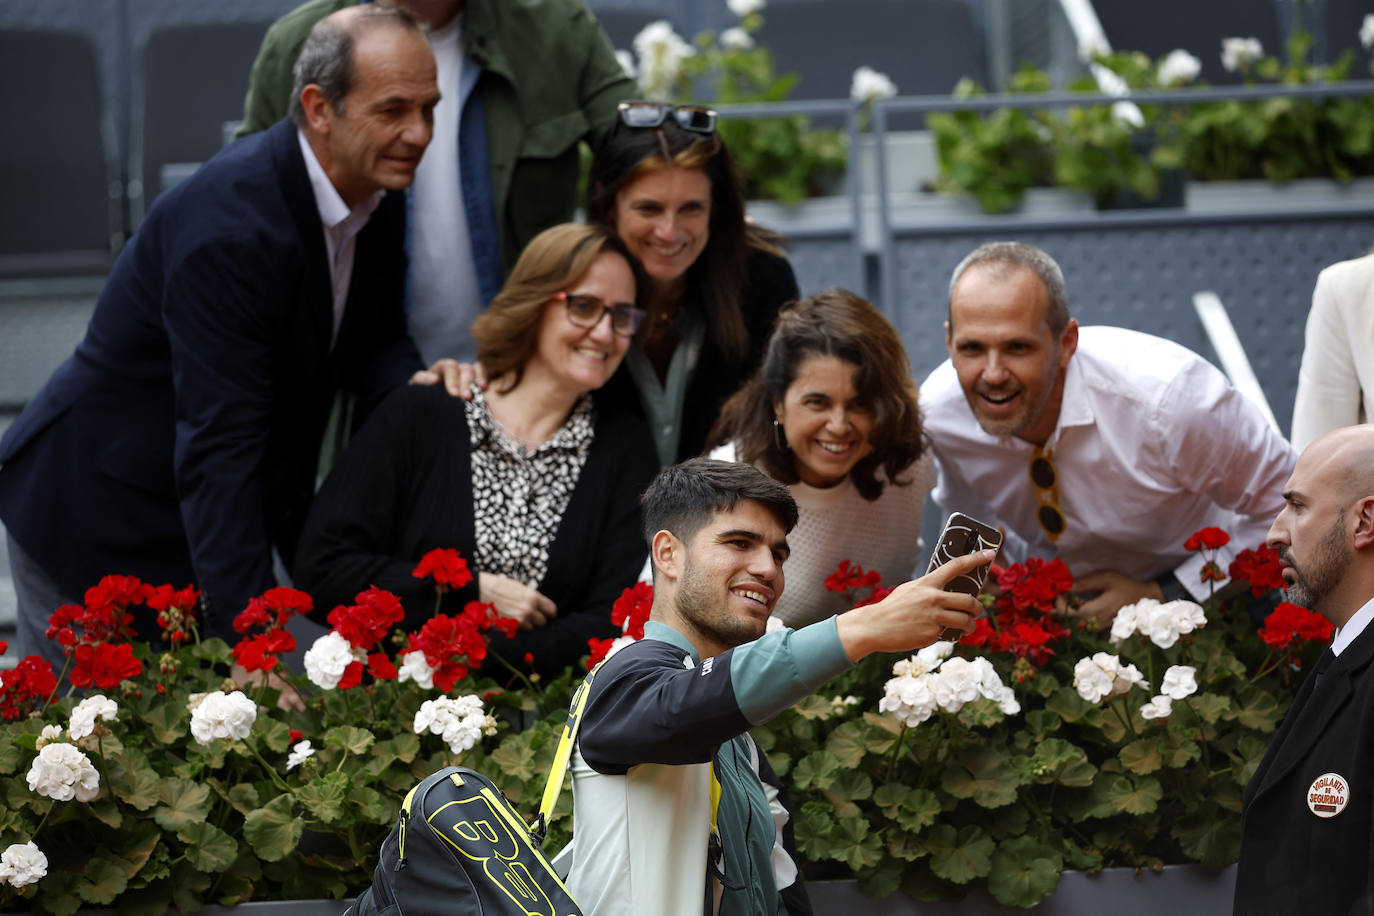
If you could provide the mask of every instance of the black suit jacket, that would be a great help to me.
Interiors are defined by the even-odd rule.
[[[250,597],[273,584],[271,546],[293,547],[312,491],[318,450],[333,396],[340,387],[374,399],[421,365],[403,325],[404,198],[388,194],[358,237],[349,297],[335,345],[331,349],[332,293],[322,226],[294,125],[284,122],[226,148],[186,181],[161,196],[119,258],[98,301],[85,337],[0,441],[0,517],[19,544],[68,594],[78,597],[106,573],[132,574],[156,584],[193,582],[205,591],[208,633],[227,636],[230,622]]]
[[[1246,790],[1242,840],[1234,910],[1240,916],[1255,914],[1370,914],[1374,909],[1374,747],[1374,628],[1370,626],[1320,672],[1322,661],[1306,680]],[[1341,812],[1329,818],[1318,817],[1308,806],[1308,793],[1315,780],[1329,772],[1339,775],[1348,785],[1348,802]]]

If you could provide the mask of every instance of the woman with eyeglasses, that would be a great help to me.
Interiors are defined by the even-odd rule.
[[[457,548],[466,559],[474,581],[441,597],[444,612],[460,612],[468,601],[479,600],[520,621],[521,631],[512,639],[493,634],[490,649],[513,664],[551,677],[587,653],[587,639],[618,635],[609,615],[614,599],[637,578],[646,550],[639,528],[638,496],[657,470],[651,439],[641,419],[590,396],[615,374],[645,313],[637,307],[638,272],[619,238],[601,226],[565,223],[538,234],[523,252],[501,291],[471,329],[490,383],[467,400],[450,397],[441,386],[411,386],[395,393],[371,416],[337,463],[315,499],[295,558],[295,583],[314,596],[319,619],[373,584],[398,594],[406,608],[405,628],[415,629],[434,612],[436,593],[432,582],[411,575],[420,557],[433,548]]]
[[[910,579],[921,552],[919,536],[925,497],[935,483],[934,461],[924,435],[907,356],[895,328],[870,304],[851,292],[834,288],[782,308],[758,371],[726,404],[710,441],[726,444],[712,455],[751,463],[789,487],[799,507],[799,521],[787,537],[791,552],[786,565],[786,586],[772,613],[790,627],[801,627],[850,608],[846,596],[825,590],[824,581],[845,560],[879,574],[889,587]]]

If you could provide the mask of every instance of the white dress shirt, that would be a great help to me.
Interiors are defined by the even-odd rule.
[[[1068,368],[1057,426],[1046,444],[1058,471],[1058,497],[1068,525],[1057,541],[1051,541],[1038,524],[1039,493],[1027,471],[1035,447],[1019,438],[991,436],[978,424],[948,359],[922,384],[920,403],[940,468],[934,499],[948,512],[956,510],[1007,528],[1006,554],[1017,561],[1033,556],[1062,558],[1076,578],[1100,571],[1115,571],[1142,581],[1170,571],[1201,601],[1209,587],[1199,579],[1204,558],[1183,548],[1188,535],[1205,526],[1223,527],[1232,537],[1216,558],[1224,571],[1239,550],[1258,547],[1283,504],[1281,490],[1296,460],[1294,451],[1251,402],[1229,385],[1220,371],[1188,349],[1158,337],[1113,327],[1084,327]]]
[[[356,238],[379,204],[385,192],[379,190],[352,208],[346,204],[322,168],[303,132],[298,129],[297,134],[322,224],[331,277],[333,312],[330,346],[335,343],[341,323],[349,291],[356,247]]]
[[[1371,599],[1352,615],[1345,625],[1335,632],[1331,645],[1332,653],[1337,656],[1358,637],[1374,618],[1374,599]]]

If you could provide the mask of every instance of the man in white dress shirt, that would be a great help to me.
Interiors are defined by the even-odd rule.
[[[1261,545],[1269,523],[1282,505],[1279,494],[1296,458],[1291,447],[1217,369],[1192,352],[1170,341],[1117,327],[1080,327],[1070,316],[1065,282],[1058,266],[1043,250],[1014,241],[984,244],[961,262],[952,276],[946,333],[949,358],[922,383],[920,403],[940,468],[935,500],[947,511],[961,511],[1006,528],[1009,559],[1061,557],[1067,565],[1085,602],[1075,613],[1107,623],[1120,607],[1143,598],[1207,597],[1209,585],[1201,580],[1203,557],[1184,548],[1185,539],[1202,527],[1215,526],[1230,532],[1231,542],[1216,559],[1224,570],[1236,551]]]
[[[1255,916],[1299,913],[1371,913],[1374,903],[1374,737],[1370,710],[1374,697],[1374,635],[1368,627],[1374,615],[1374,425],[1341,428],[1314,441],[1303,452],[1283,491],[1284,505],[1268,534],[1269,542],[1279,550],[1289,599],[1324,615],[1337,627],[1331,646],[1314,665],[1246,789],[1234,913]]]

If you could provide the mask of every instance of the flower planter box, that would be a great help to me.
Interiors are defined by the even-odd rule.
[[[1126,868],[1111,868],[1094,875],[1066,870],[1055,893],[1034,907],[1023,909],[1002,905],[981,890],[973,890],[964,900],[956,902],[920,902],[900,893],[878,900],[865,896],[851,881],[824,881],[807,885],[817,916],[849,916],[858,912],[870,916],[1000,916],[1027,912],[1041,916],[1076,916],[1087,913],[1108,913],[1112,916],[1156,916],[1160,913],[1175,912],[1198,916],[1230,916],[1236,869],[1234,865],[1218,872],[1196,865],[1166,866],[1160,873],[1142,872]]]

